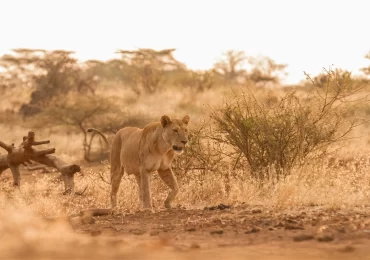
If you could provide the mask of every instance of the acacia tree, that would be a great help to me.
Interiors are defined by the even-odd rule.
[[[247,58],[244,52],[243,51],[229,50],[224,53],[222,59],[214,65],[214,67],[215,71],[222,75],[225,81],[228,82],[235,82],[240,76],[244,76],[246,72],[245,69],[242,68]]]
[[[182,64],[173,57],[173,53],[176,49],[166,49],[158,51],[151,49],[139,49],[134,51],[124,50],[120,50],[116,52],[121,54],[121,58],[125,63],[130,65],[129,67],[125,67],[125,73],[130,75],[132,79],[132,85],[133,89],[137,94],[141,94],[143,90],[146,94],[152,94],[156,92],[159,86],[164,80],[164,73],[167,71],[176,70],[184,67],[184,65]]]
[[[252,68],[247,75],[247,80],[251,81],[255,83],[262,83],[262,84],[271,82],[272,83],[276,83],[276,84],[280,82],[280,77],[283,73],[284,75],[284,69],[288,66],[284,64],[279,64],[269,57],[262,56],[260,57],[248,57],[248,62]]]
[[[278,64],[271,58],[262,56],[258,57],[246,56],[243,51],[229,50],[223,54],[223,58],[218,62],[214,65],[214,70],[218,75],[222,76],[226,83],[240,83],[245,81],[249,81],[254,83],[263,84],[271,82],[272,83],[279,83],[281,74],[285,74],[284,70],[287,65],[283,64]],[[251,68],[249,70],[245,69],[246,66]]]
[[[43,108],[47,106],[51,99],[56,96],[69,93],[70,91],[85,92],[89,92],[94,93],[95,81],[93,75],[86,75],[83,68],[79,65],[76,59],[71,56],[73,52],[61,50],[56,50],[50,51],[38,49],[14,49],[12,54],[3,55],[0,59],[0,64],[9,74],[23,82],[29,87],[34,88],[31,94],[31,98],[28,104],[23,104],[19,112],[26,116],[33,115],[40,112]]]
[[[87,74],[93,75],[102,80],[112,81],[116,82],[120,82],[131,85],[134,83],[130,73],[132,69],[129,64],[127,64],[124,60],[118,59],[112,59],[105,62],[97,60],[89,60],[85,62],[87,69]]]

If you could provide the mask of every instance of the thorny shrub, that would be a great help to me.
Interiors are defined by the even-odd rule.
[[[327,70],[327,80],[321,88],[317,88],[305,97],[299,95],[294,91],[290,91],[280,99],[274,96],[268,96],[263,100],[258,100],[250,90],[244,92],[240,95],[235,92],[231,100],[226,100],[223,107],[211,109],[211,117],[217,125],[219,133],[217,139],[222,143],[229,144],[242,154],[250,166],[252,177],[260,181],[272,179],[277,181],[289,175],[294,167],[304,164],[309,159],[322,156],[327,152],[330,145],[346,138],[353,129],[360,124],[360,120],[354,116],[347,116],[350,109],[349,104],[358,104],[359,100],[353,100],[354,94],[358,94],[362,88],[354,88],[350,83],[350,78],[344,81],[342,77],[338,78],[338,74]]]
[[[229,171],[227,162],[230,155],[225,152],[226,145],[211,138],[212,134],[214,131],[211,124],[205,121],[197,127],[190,129],[189,142],[185,148],[184,153],[180,156],[175,157],[173,164],[173,168],[176,173],[179,182],[185,183],[189,183],[190,180],[196,180],[201,186],[204,182],[204,178],[210,174],[222,180],[227,180]]]

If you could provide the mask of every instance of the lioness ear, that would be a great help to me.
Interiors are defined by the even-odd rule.
[[[185,124],[188,124],[190,119],[191,118],[187,115],[185,116],[184,117],[182,120]]]
[[[166,115],[163,115],[161,118],[161,124],[164,128],[165,127],[171,123],[171,122],[170,118]]]

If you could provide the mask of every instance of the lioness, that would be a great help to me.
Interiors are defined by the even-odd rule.
[[[190,119],[187,114],[182,120],[176,119],[171,120],[168,116],[163,115],[159,122],[154,122],[147,125],[142,129],[135,127],[126,127],[119,130],[114,137],[111,147],[110,159],[111,169],[111,204],[112,208],[116,207],[117,201],[117,194],[122,177],[125,170],[129,174],[134,174],[139,186],[139,196],[142,207],[147,210],[152,210],[152,203],[150,186],[151,178],[151,173],[157,171],[160,177],[163,181],[171,190],[165,201],[165,207],[170,209],[171,203],[179,191],[177,180],[172,170],[172,162],[175,154],[181,154],[188,140],[188,124]],[[95,129],[88,129],[89,132],[94,131],[98,133],[108,142],[105,136],[99,131]]]

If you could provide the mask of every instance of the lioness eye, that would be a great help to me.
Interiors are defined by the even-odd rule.
[[[178,133],[178,130],[176,129],[172,131],[176,132],[174,133]]]

